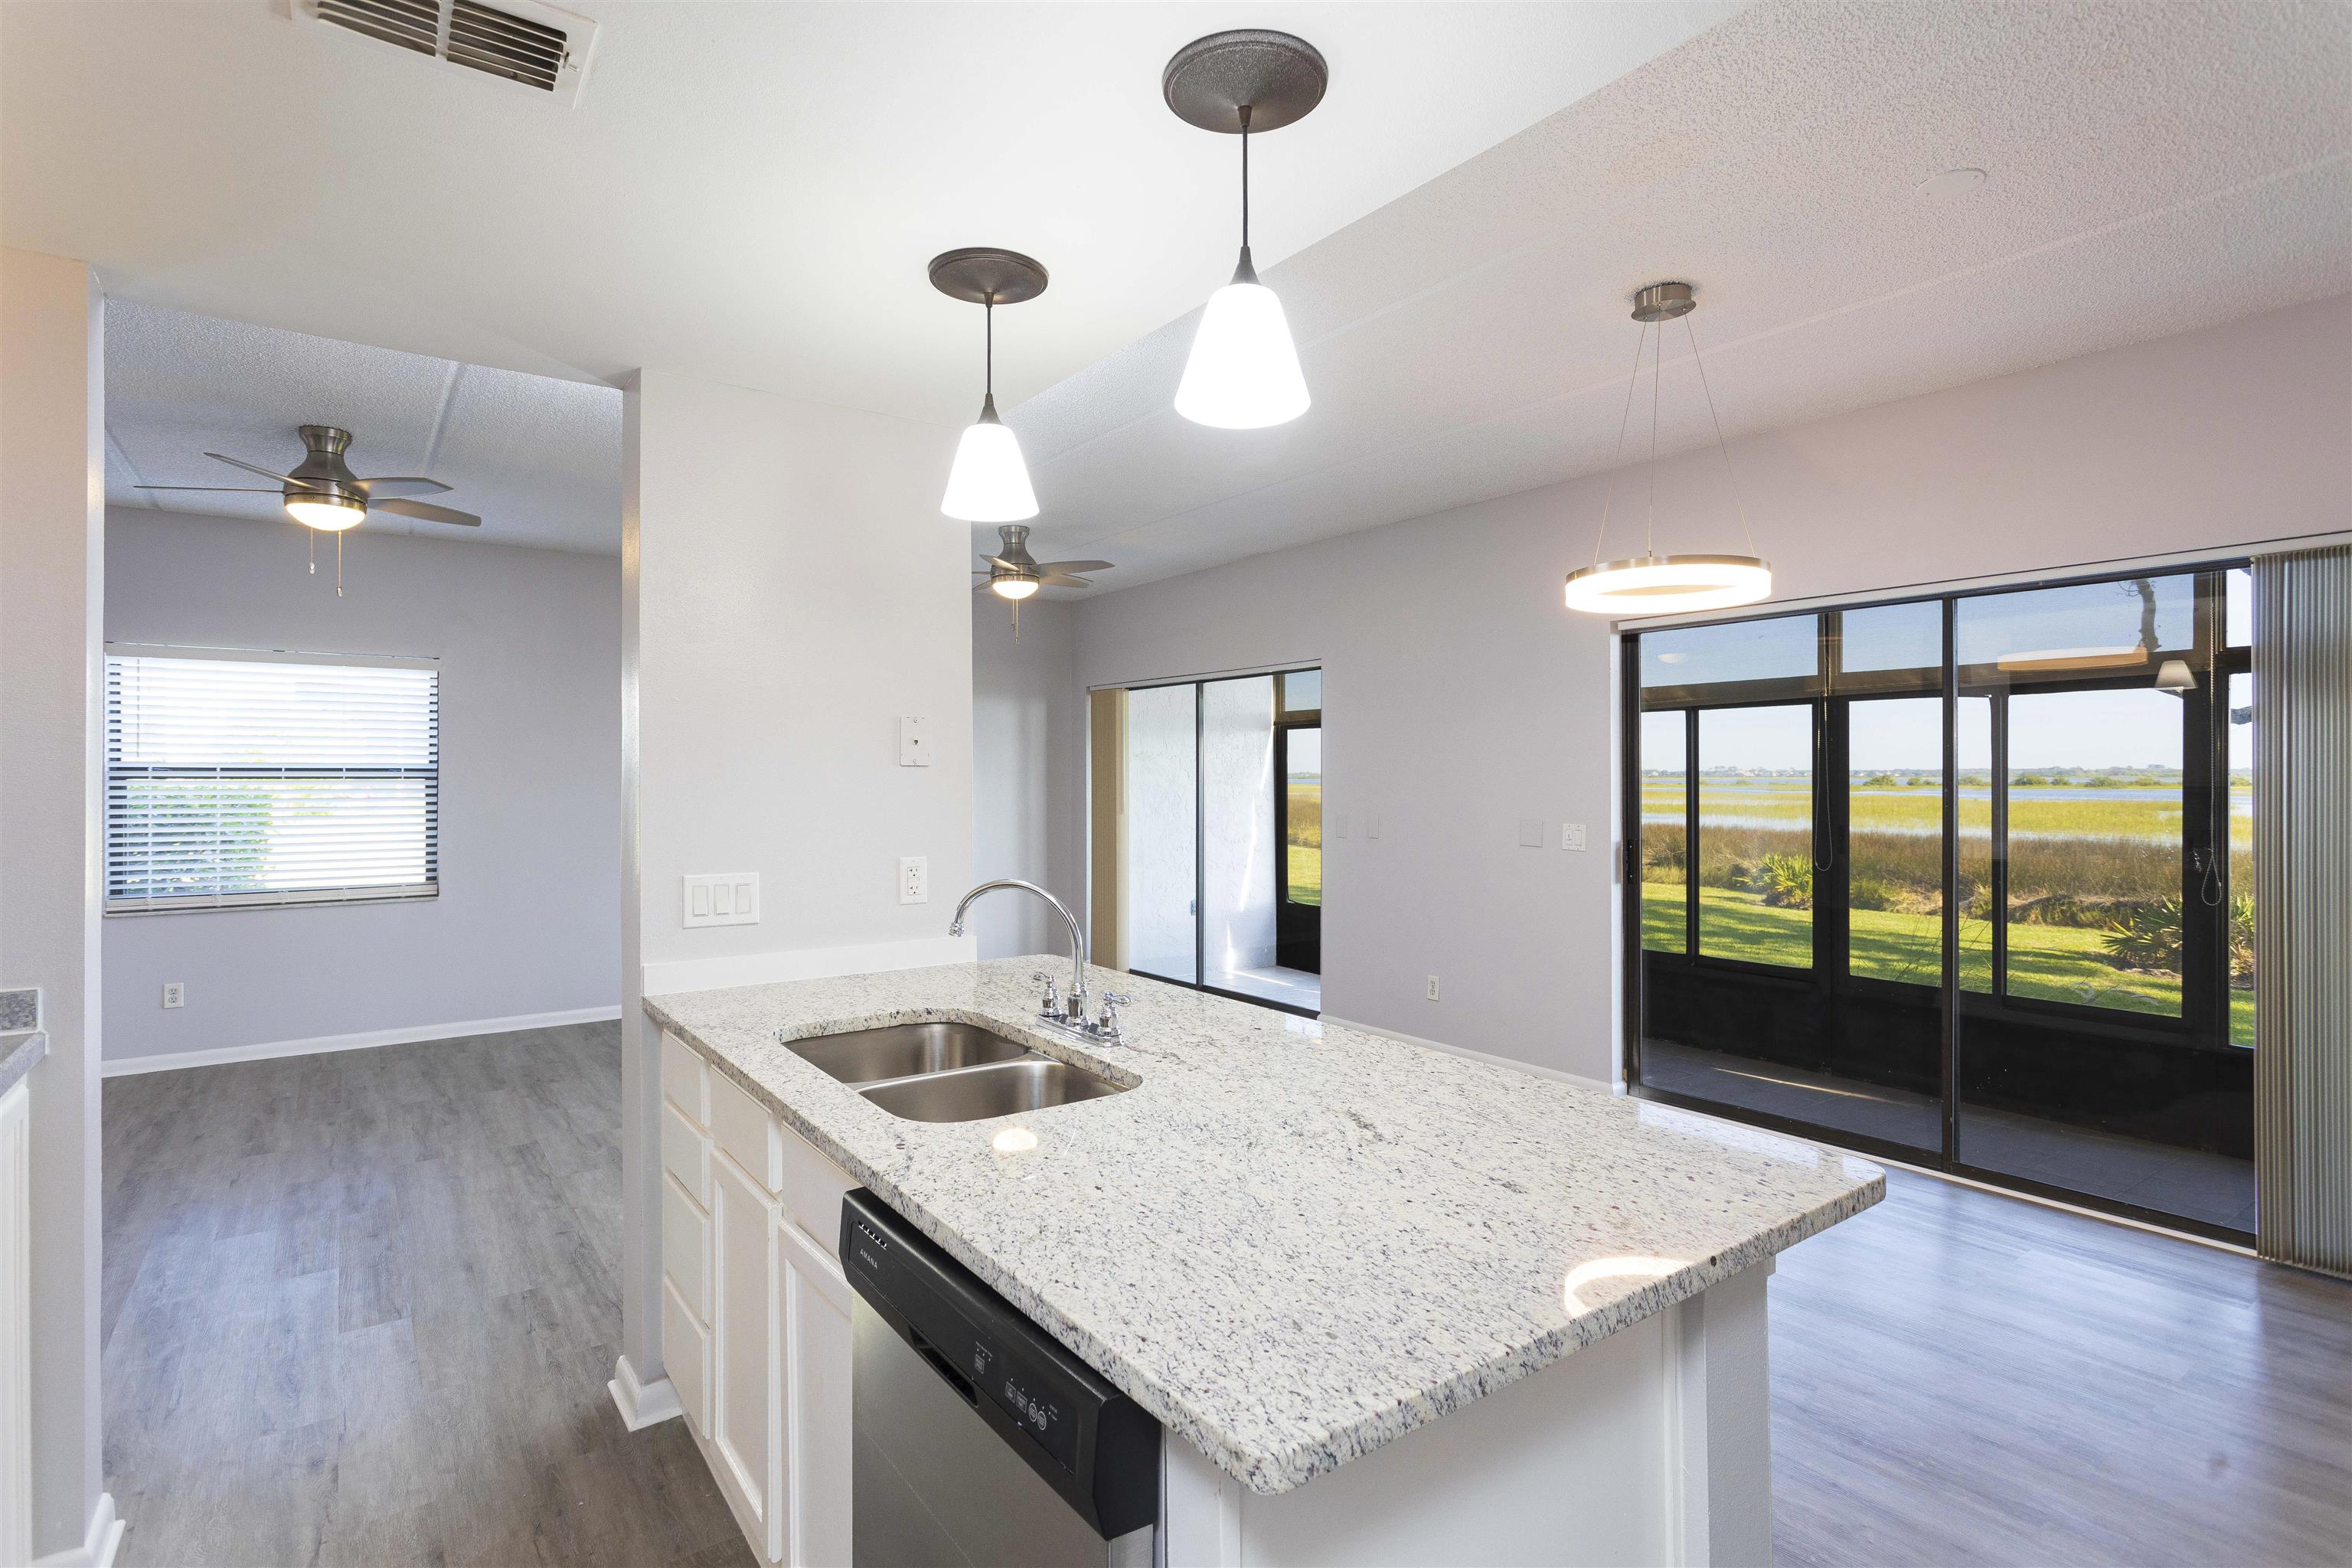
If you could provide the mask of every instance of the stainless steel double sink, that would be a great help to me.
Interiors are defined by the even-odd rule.
[[[896,1117],[934,1124],[982,1120],[1107,1097],[1129,1088],[1079,1067],[1042,1055],[1013,1040],[972,1024],[942,1021],[908,1024],[785,1041],[786,1047]]]

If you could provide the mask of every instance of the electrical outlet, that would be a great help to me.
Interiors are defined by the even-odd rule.
[[[185,1004],[185,982],[163,983],[162,989],[162,1007],[168,1009],[183,1008]]]
[[[898,901],[903,905],[928,903],[928,861],[926,857],[901,857],[898,862]]]
[[[1440,1000],[1440,981],[1437,975],[1432,974],[1427,977],[1426,989],[1426,999],[1434,1002]]]
[[[683,924],[688,927],[759,923],[760,883],[758,873],[726,874],[688,874],[683,879]]]
[[[1579,823],[1563,824],[1561,844],[1563,851],[1582,852],[1586,849],[1586,833],[1585,825]]]

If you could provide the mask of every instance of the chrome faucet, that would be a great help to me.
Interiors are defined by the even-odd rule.
[[[984,882],[963,895],[953,918],[949,935],[961,936],[969,909],[982,896],[996,889],[1015,889],[1032,893],[1046,901],[1063,919],[1069,931],[1073,961],[1072,977],[1066,996],[1055,999],[1050,980],[1044,1014],[1077,1026],[1086,1027],[1087,941],[1084,929],[1074,913],[1050,891],[1024,880],[1006,879]]]

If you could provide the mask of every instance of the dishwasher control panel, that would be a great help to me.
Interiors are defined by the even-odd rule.
[[[850,1283],[861,1298],[1098,1531],[1108,1539],[1157,1521],[1160,1428],[1142,1409],[868,1191],[858,1188],[844,1197],[841,1252]]]

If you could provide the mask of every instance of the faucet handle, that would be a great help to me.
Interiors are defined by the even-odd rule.
[[[1032,973],[1032,981],[1045,984],[1045,991],[1041,1010],[1049,1014],[1056,1012],[1059,1005],[1058,985],[1056,978],[1047,972],[1040,971]]]
[[[1103,994],[1099,999],[1101,1005],[1098,1026],[1100,1031],[1113,1038],[1120,1037],[1118,1009],[1132,1001],[1132,997],[1124,994],[1111,992]]]

